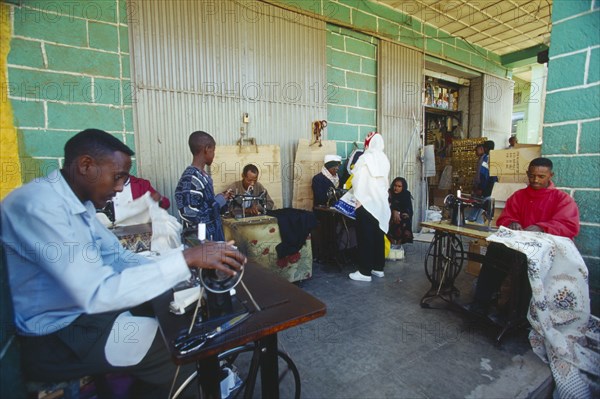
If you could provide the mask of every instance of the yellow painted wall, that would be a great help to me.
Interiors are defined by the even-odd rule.
[[[7,71],[7,59],[10,48],[11,30],[9,15],[9,6],[2,2],[0,12],[0,91],[0,199],[2,199],[11,191],[15,188],[21,186],[21,170],[18,153],[17,129],[14,126],[12,108],[8,96]]]

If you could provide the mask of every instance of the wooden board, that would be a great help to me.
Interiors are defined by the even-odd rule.
[[[215,158],[210,168],[210,172],[214,182],[215,193],[223,192],[228,186],[236,181],[241,180],[242,171],[245,165],[251,163],[257,166],[259,170],[259,176],[258,181],[264,185],[274,202],[276,208],[283,207],[282,188],[280,147],[277,145],[245,145],[241,147],[237,146],[224,146],[218,145],[216,149]]]
[[[319,147],[318,143],[310,145],[311,141],[304,139],[300,139],[296,151],[294,169],[293,196],[292,208],[294,208],[312,211],[313,207],[313,194],[311,185],[313,177],[322,170],[325,155],[330,154],[337,154],[336,145],[335,141],[322,141],[322,146]]]

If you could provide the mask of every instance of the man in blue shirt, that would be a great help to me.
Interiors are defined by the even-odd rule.
[[[5,251],[16,324],[21,339],[24,371],[29,378],[41,381],[55,381],[111,372],[124,372],[137,377],[136,394],[166,397],[176,369],[157,331],[155,319],[137,315],[136,308],[191,276],[189,267],[219,269],[230,275],[241,269],[246,259],[231,244],[213,243],[167,254],[154,261],[124,250],[116,237],[96,219],[95,209],[103,207],[123,186],[129,176],[133,152],[115,137],[101,130],[89,129],[77,134],[66,143],[64,167],[15,190],[6,197],[1,206],[1,238]]]

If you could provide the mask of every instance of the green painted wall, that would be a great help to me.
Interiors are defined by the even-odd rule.
[[[376,130],[377,86],[377,38],[332,25],[327,25],[327,80],[329,88],[327,139],[337,141],[337,153],[345,157],[353,150],[353,142],[363,142],[368,132]]]
[[[351,26],[364,33],[383,38],[419,49],[425,48],[427,54],[440,58],[493,75],[504,77],[510,76],[510,71],[501,65],[500,56],[481,47],[471,44],[444,31],[426,23],[428,15],[426,11],[421,11],[408,4],[404,5],[405,12],[400,12],[384,5],[366,0],[266,0],[272,3],[281,5],[296,11],[320,15],[326,18],[328,22],[345,26]],[[448,7],[453,6],[452,2],[447,2]],[[441,2],[442,7],[447,5]]]
[[[553,160],[556,174],[555,183],[560,187],[570,191],[578,204],[581,215],[581,231],[575,242],[589,268],[592,311],[596,316],[600,314],[600,215],[597,210],[600,197],[600,69],[599,61],[600,29],[600,2],[593,2],[589,0],[554,0],[552,12],[552,30],[549,56],[547,88],[542,153]]]
[[[10,2],[13,33],[8,61],[9,95],[14,110],[14,123],[18,131],[23,183],[62,165],[63,148],[66,141],[76,133],[86,128],[99,128],[110,132],[134,149],[134,139],[132,109],[133,98],[131,88],[129,66],[130,60],[125,0],[33,2],[17,1]]]

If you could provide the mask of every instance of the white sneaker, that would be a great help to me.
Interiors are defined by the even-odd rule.
[[[361,281],[370,282],[371,280],[371,276],[366,276],[362,274],[358,271],[349,274],[349,278],[356,281]]]
[[[371,274],[374,276],[382,278],[384,277],[384,272],[382,271],[377,271],[373,270],[372,269]]]

